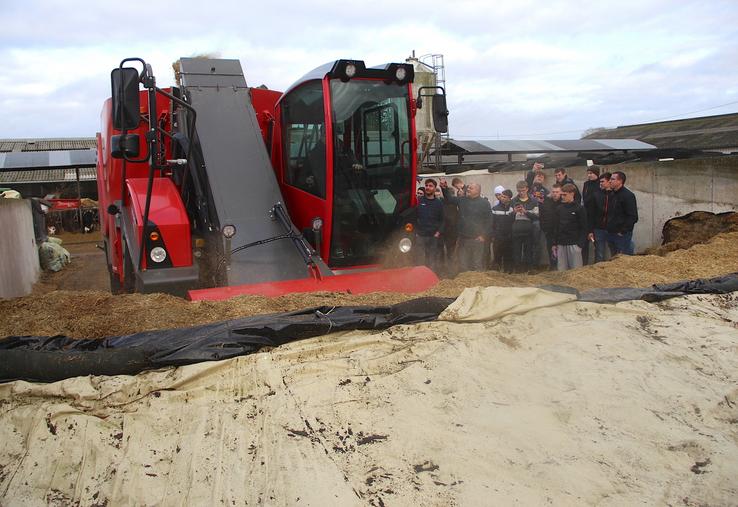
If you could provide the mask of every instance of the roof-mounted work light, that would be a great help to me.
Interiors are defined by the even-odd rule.
[[[333,78],[339,78],[341,81],[346,82],[355,77],[361,77],[366,69],[364,62],[360,60],[337,60],[328,75]]]
[[[400,85],[404,85],[410,82],[414,79],[414,70],[412,64],[406,64],[392,63],[388,65],[386,70],[387,74],[385,80],[387,84],[394,82]]]

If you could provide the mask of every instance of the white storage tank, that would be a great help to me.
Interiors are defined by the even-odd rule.
[[[428,155],[434,144],[436,133],[433,126],[432,101],[428,99],[424,99],[422,109],[417,110],[415,118],[418,141],[418,156],[421,164],[428,164]],[[417,98],[419,87],[432,87],[436,86],[436,75],[432,67],[424,63],[413,56],[406,59],[406,63],[412,64],[415,72],[414,82],[412,86],[414,98]],[[426,94],[433,93],[432,90],[425,90]]]

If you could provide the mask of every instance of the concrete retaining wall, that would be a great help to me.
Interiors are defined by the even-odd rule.
[[[636,251],[641,252],[647,248],[661,244],[663,226],[667,220],[697,210],[713,212],[735,211],[738,206],[738,156],[716,158],[694,159],[647,163],[623,164],[608,167],[609,172],[622,171],[627,176],[626,187],[635,193],[638,205],[639,219],[634,232]],[[492,200],[494,186],[501,185],[512,190],[515,195],[515,183],[525,178],[525,172],[487,173],[478,171],[445,177],[450,182],[453,176],[460,176],[465,183],[476,182],[481,183],[483,194]],[[586,176],[586,167],[569,167],[567,172],[581,189]],[[545,168],[546,187],[554,183],[553,168]]]
[[[0,199],[0,298],[6,298],[17,297],[29,294],[40,273],[40,268],[37,245],[35,240],[30,200]]]

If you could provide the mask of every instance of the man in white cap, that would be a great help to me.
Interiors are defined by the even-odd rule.
[[[497,185],[494,190],[495,200],[492,206],[497,206],[500,202],[500,195],[506,189],[501,185]]]

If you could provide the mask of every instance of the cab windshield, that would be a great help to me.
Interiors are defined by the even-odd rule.
[[[330,85],[331,93],[334,163],[333,186],[333,228],[329,264],[336,266],[348,266],[374,263],[380,261],[385,243],[395,226],[399,214],[410,206],[411,178],[411,155],[408,88],[375,80],[353,80],[345,83],[335,78]]]

